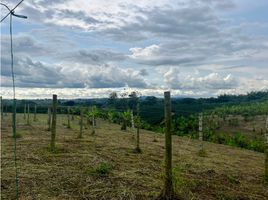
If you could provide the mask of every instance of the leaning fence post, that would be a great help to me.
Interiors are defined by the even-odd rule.
[[[56,130],[56,121],[57,115],[56,117],[57,111],[57,95],[53,94],[53,98],[52,111],[52,120],[51,135],[51,142],[50,147],[51,151],[55,151],[55,146]]]

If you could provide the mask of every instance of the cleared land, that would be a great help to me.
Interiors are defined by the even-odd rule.
[[[17,139],[17,150],[20,184],[20,199],[38,199],[42,200],[51,199],[96,199],[100,200],[115,199],[154,199],[161,192],[163,175],[164,136],[143,130],[141,132],[141,144],[142,154],[138,154],[133,151],[135,147],[135,140],[131,131],[121,131],[119,125],[112,124],[98,119],[96,133],[92,136],[90,127],[84,130],[83,139],[76,139],[79,132],[78,117],[72,122],[72,129],[65,128],[67,121],[66,116],[58,116],[57,135],[56,139],[59,152],[51,153],[47,149],[50,141],[50,133],[47,129],[46,121],[47,115],[38,115],[38,121],[27,126],[22,115],[18,115],[18,134],[22,137]],[[268,187],[263,185],[264,161],[264,154],[243,149],[210,143],[204,143],[207,154],[204,158],[197,155],[200,142],[186,138],[173,136],[173,160],[175,189],[186,199],[257,199],[261,200],[268,199]],[[15,174],[13,156],[13,140],[11,131],[11,116],[4,116],[1,129],[1,199],[15,199]]]

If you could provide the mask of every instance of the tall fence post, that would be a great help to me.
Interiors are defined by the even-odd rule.
[[[37,105],[35,103],[34,112],[34,121],[37,121],[37,115],[36,117],[37,113]]]
[[[172,144],[171,125],[171,102],[170,91],[165,91],[167,92],[164,92],[165,120],[165,181],[163,193],[161,195],[163,199],[167,199],[169,200],[173,199],[174,195],[173,185],[172,178]]]
[[[51,140],[50,147],[51,151],[55,151],[55,146],[56,130],[56,121],[57,115],[56,117],[57,113],[57,95],[53,94],[53,98],[52,111],[52,119],[51,134]]]
[[[67,110],[67,128],[71,128],[70,121],[70,108],[68,105]]]
[[[28,103],[27,108],[27,125],[30,125],[30,105]]]
[[[83,108],[80,108],[80,130],[78,138],[82,138],[83,128],[83,116],[84,112],[83,114]]]
[[[265,177],[265,182],[268,183],[268,115],[266,121],[265,140],[265,174],[264,179]]]

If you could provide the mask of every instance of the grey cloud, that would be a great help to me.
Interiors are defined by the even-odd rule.
[[[198,37],[190,39],[185,39],[178,41],[169,42],[164,42],[158,45],[154,44],[143,48],[139,47],[135,47],[130,49],[131,54],[129,56],[132,60],[138,63],[143,64],[155,66],[162,65],[171,65],[190,66],[194,66],[198,65],[221,61],[220,62],[226,61],[234,59],[233,58],[242,60],[247,59],[251,56],[268,48],[268,45],[262,44],[262,40],[253,39],[248,37],[244,37],[230,34],[220,34],[216,37],[206,38],[202,37]]]
[[[76,19],[82,20],[87,23],[90,24],[97,24],[102,23],[101,21],[97,20],[93,17],[87,16],[86,13],[81,11],[77,12],[71,11],[73,10],[63,9],[65,10],[61,10],[59,14],[59,17],[75,18]]]
[[[139,71],[139,75],[144,76],[148,76],[149,74],[147,70],[146,69],[142,69]]]
[[[24,54],[29,54],[33,56],[41,56],[49,54],[51,49],[50,49],[46,47],[41,43],[36,40],[32,37],[28,35],[22,35],[18,36],[13,36],[13,49],[15,53]],[[6,35],[2,35],[1,38],[1,54],[8,54],[10,51],[10,37]]]
[[[213,0],[201,0],[200,3],[212,6],[216,8],[221,10],[224,9],[222,10],[227,10],[235,8],[236,6],[235,2],[232,0],[221,0],[219,1],[215,0],[217,1]]]
[[[58,81],[62,79],[62,75],[60,75],[58,71],[55,68],[47,66],[40,62],[36,62],[32,61],[29,57],[24,59],[15,59],[14,66],[14,72],[16,80],[16,85],[19,87],[37,87],[35,86],[44,87],[52,87],[57,85]],[[5,58],[1,58],[1,62],[2,66],[1,71],[1,76],[6,78],[6,80],[9,76],[11,79],[10,60]],[[11,86],[9,82],[1,82],[2,86]]]
[[[116,52],[109,50],[101,49],[103,50],[90,50],[82,49],[84,50],[73,51],[66,53],[63,54],[60,58],[65,60],[66,61],[78,63],[91,64],[105,64],[106,62],[117,61],[122,61],[126,58],[124,54]]]
[[[15,58],[14,67],[16,85],[19,87],[34,87],[55,88],[59,87],[70,88],[83,88],[87,87],[96,88],[108,88],[123,87],[127,86],[132,87],[146,88],[148,85],[138,71],[130,69],[124,69],[116,66],[104,65],[87,65],[81,66],[77,63],[74,67],[72,63],[65,63],[61,65],[49,65],[38,61],[34,61],[27,57],[23,58]],[[11,87],[11,81],[10,60],[6,57],[1,57],[1,78],[2,80],[1,85],[4,87]]]
[[[131,69],[123,69],[119,67],[115,66],[111,66],[106,64],[106,65],[99,66],[97,67],[88,74],[88,81],[87,83],[89,87],[98,88],[119,87],[125,87],[125,86],[141,88],[146,88],[149,86],[148,85],[143,78],[138,72]]]
[[[156,8],[149,10],[139,8],[137,12],[144,17],[137,16],[135,21],[129,22],[124,25],[113,28],[102,29],[100,33],[108,35],[118,40],[123,40],[127,41],[147,39],[151,37],[176,38],[186,37],[193,36],[191,37],[197,36],[204,35],[208,36],[217,34],[219,32],[218,25],[223,22],[219,19],[217,17],[210,8],[206,6],[200,7],[174,8]]]

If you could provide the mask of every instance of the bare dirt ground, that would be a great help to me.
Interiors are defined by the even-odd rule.
[[[38,121],[26,126],[23,115],[19,115],[17,132],[21,137],[17,139],[17,153],[19,172],[20,200],[45,200],[49,199],[58,200],[76,200],[80,199],[99,200],[144,200],[155,199],[161,191],[163,182],[164,136],[147,131],[141,130],[141,145],[142,153],[138,154],[133,151],[135,147],[135,140],[131,131],[121,131],[119,125],[98,120],[96,134],[91,136],[91,128],[83,129],[83,139],[76,139],[79,132],[78,119],[72,120],[72,129],[65,128],[66,116],[59,116],[57,122],[57,153],[49,152],[50,133],[47,129],[46,121],[47,115],[38,115]],[[198,156],[199,141],[173,136],[173,153],[174,183],[176,192],[185,199],[202,199],[206,200],[215,199],[236,199],[261,200],[268,199],[268,187],[263,184],[264,162],[264,154],[243,149],[204,142],[207,155],[203,157]],[[10,116],[4,116],[1,129],[1,199],[15,199],[15,173],[13,155],[13,142]]]

